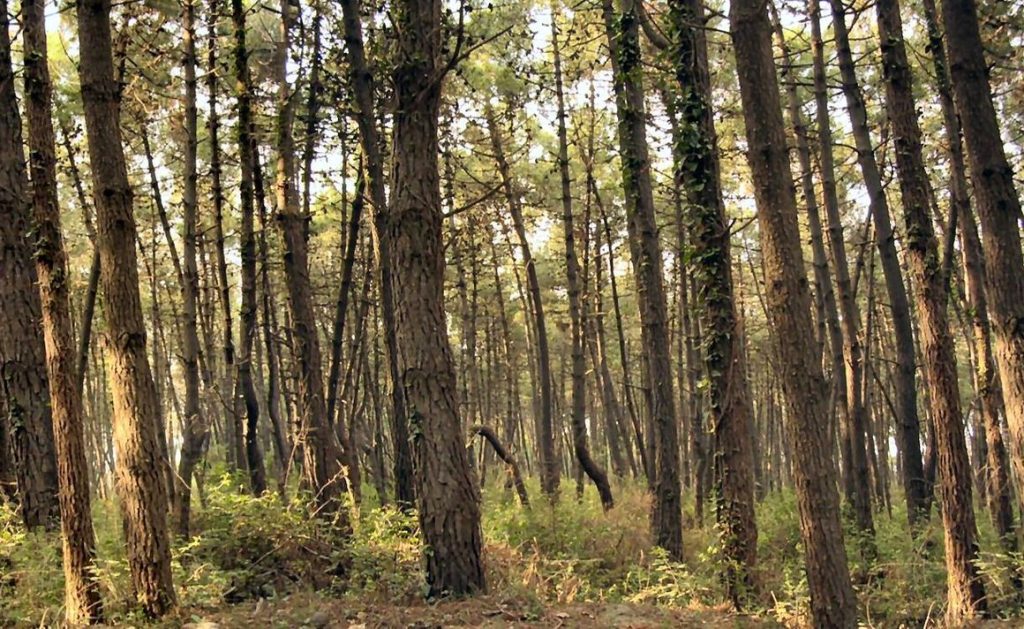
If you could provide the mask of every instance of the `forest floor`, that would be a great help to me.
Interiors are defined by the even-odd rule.
[[[308,627],[312,629],[438,629],[450,627],[513,628],[517,627],[648,629],[667,627],[706,627],[715,629],[783,626],[773,621],[716,609],[688,610],[627,603],[584,603],[543,605],[531,600],[488,595],[464,600],[405,606],[366,603],[351,599],[333,599],[314,594],[299,594],[275,601],[241,604],[203,615],[192,615],[183,629],[221,629],[251,627]]]
[[[673,627],[807,627],[809,600],[795,497],[791,491],[772,495],[758,504],[758,564],[750,577],[759,585],[745,616],[732,611],[722,574],[726,567],[713,523],[690,524],[684,532],[684,562],[672,561],[652,543],[648,526],[649,498],[643,486],[619,486],[615,508],[605,513],[592,490],[580,501],[564,499],[556,505],[539,504],[527,512],[496,481],[484,488],[483,557],[489,595],[432,603],[424,602],[423,549],[414,515],[375,505],[371,495],[352,511],[353,536],[339,541],[334,528],[309,518],[306,505],[269,494],[256,499],[243,492],[244,481],[226,475],[207,484],[205,505],[196,505],[191,538],[172,540],[172,567],[179,608],[156,623],[143,618],[133,601],[119,513],[114,501],[95,500],[93,518],[98,544],[97,569],[109,625],[177,629],[265,628],[337,629],[477,627],[524,627],[610,629]],[[861,557],[855,531],[847,529],[847,556],[857,593],[861,626],[868,628],[939,627],[945,611],[946,577],[940,518],[935,518],[915,537],[907,531],[905,513],[894,507],[893,513],[879,512],[876,518],[877,557],[867,562]],[[0,505],[0,627],[49,627],[63,614],[63,577],[59,534],[23,531],[14,512]],[[985,516],[978,514],[981,548],[978,565],[984,575],[990,609],[997,619],[973,626],[988,629],[1024,626],[1024,598],[1013,588],[1011,575],[1024,568],[1020,554],[1006,555]]]

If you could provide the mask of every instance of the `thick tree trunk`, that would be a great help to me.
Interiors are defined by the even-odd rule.
[[[90,507],[89,474],[83,433],[84,418],[81,392],[75,381],[76,355],[68,283],[67,257],[62,238],[57,189],[55,135],[51,116],[52,88],[47,59],[44,1],[40,0],[22,0],[22,17],[24,48],[25,106],[28,123],[36,266],[41,301],[58,474],[65,589],[65,619],[69,625],[91,624],[102,621],[103,613],[95,566],[96,546]],[[0,47],[6,48],[6,2],[0,2]]]
[[[994,355],[985,284],[985,271],[981,241],[969,194],[959,118],[956,111],[945,50],[940,32],[938,12],[934,0],[922,0],[929,36],[929,42],[940,100],[950,160],[950,225],[954,212],[960,226],[962,256],[967,301],[973,330],[975,387],[980,399],[980,413],[984,436],[983,447],[985,464],[980,469],[986,480],[982,486],[991,520],[1007,552],[1017,550],[1007,449],[1004,442],[1000,416],[1006,412]]]
[[[788,425],[793,449],[792,460],[811,603],[811,623],[820,628],[851,628],[857,625],[857,604],[850,580],[844,547],[834,463],[828,426],[824,380],[819,363],[815,359],[816,343],[810,317],[811,305],[798,231],[796,201],[786,144],[780,97],[771,44],[771,30],[765,5],[758,0],[734,0],[730,6],[730,24],[738,71],[748,146],[748,157],[755,187],[765,278],[772,288],[765,297],[784,377],[783,385],[789,412]]]
[[[33,230],[31,218],[31,200],[27,186],[20,116],[16,99],[6,7],[4,1],[0,27],[4,31],[0,38],[0,270],[0,311],[0,409],[0,421],[6,424],[18,491],[19,511],[25,526],[30,529],[55,527],[59,515],[57,467],[47,379],[47,362],[43,336],[40,294],[36,289],[37,271],[34,265],[30,234]],[[0,452],[0,456],[7,458],[8,452]]]
[[[102,271],[101,282],[106,302],[107,346],[114,405],[114,433],[118,455],[117,476],[125,527],[128,561],[136,600],[146,614],[156,617],[166,614],[175,604],[166,516],[167,506],[166,489],[162,481],[155,387],[146,355],[146,339],[139,288],[132,192],[128,179],[119,123],[120,88],[114,77],[109,0],[82,0],[77,6],[81,58],[79,69],[92,173]]]
[[[1018,479],[1024,478],[1024,324],[1024,259],[1022,255],[1020,232],[1021,203],[1013,181],[1013,173],[1006,156],[993,103],[983,45],[980,37],[977,11],[974,0],[943,0],[941,5],[946,34],[946,48],[956,106],[962,124],[975,201],[980,222],[984,263],[984,284],[995,337],[995,354],[1004,396],[1012,463]]]
[[[438,168],[438,117],[444,73],[442,53],[441,0],[403,0],[392,5],[391,16],[398,33],[393,78],[396,92],[392,164],[393,197],[388,219],[391,257],[393,261],[399,367],[409,409],[420,526],[427,548],[426,559],[428,596],[462,595],[486,590],[481,553],[482,543],[480,497],[466,453],[459,415],[454,363],[446,332],[443,298],[444,268],[440,186]]]
[[[682,559],[682,505],[679,472],[678,422],[674,400],[667,312],[661,251],[656,220],[647,141],[641,55],[639,43],[639,0],[623,0],[621,13],[617,16],[610,0],[603,0],[603,15],[615,80],[620,156],[632,263],[637,287],[643,341],[650,385],[650,414],[653,430],[650,438],[653,443],[654,497],[651,516],[656,541],[674,560]]]

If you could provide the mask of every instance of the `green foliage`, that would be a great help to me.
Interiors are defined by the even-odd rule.
[[[302,502],[282,503],[276,494],[255,498],[244,493],[240,481],[226,475],[206,485],[206,505],[195,510],[193,538],[174,542],[175,582],[185,617],[200,616],[244,600],[268,598],[277,600],[319,591],[318,597],[342,597],[362,605],[413,605],[423,597],[423,551],[415,515],[368,503],[352,514],[353,537],[343,545],[333,532],[311,517]],[[729,597],[723,575],[727,567],[713,522],[685,531],[686,562],[673,562],[653,544],[648,527],[649,499],[643,485],[616,486],[617,507],[605,514],[591,486],[578,503],[567,484],[557,506],[546,502],[533,478],[527,482],[535,503],[531,511],[524,510],[503,487],[503,477],[484,488],[485,561],[491,592],[502,600],[516,600],[528,619],[542,617],[545,605],[588,602],[645,604],[678,609],[727,608]],[[901,501],[895,496],[892,517],[880,512],[876,518],[878,557],[868,565],[861,563],[855,540],[847,534],[847,548],[863,617],[871,626],[917,626],[944,614],[945,580],[941,523],[936,516],[913,538],[909,534]],[[61,615],[63,581],[58,534],[25,532],[11,508],[0,504],[0,626],[50,624]],[[795,495],[790,491],[771,495],[758,505],[758,565],[753,575],[762,592],[746,611],[798,627],[807,620],[809,601]],[[117,507],[99,499],[94,515],[99,549],[99,577],[111,622],[135,622]],[[993,613],[1006,618],[1022,611],[1010,577],[1024,566],[1020,553],[1004,553],[984,513],[979,511],[981,554],[979,566],[985,576]]]

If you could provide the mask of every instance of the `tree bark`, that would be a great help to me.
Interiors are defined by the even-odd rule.
[[[741,608],[754,585],[752,574],[757,559],[757,530],[754,512],[754,468],[751,405],[732,273],[730,234],[722,195],[716,133],[714,125],[706,38],[702,28],[704,12],[701,0],[672,0],[668,6],[673,35],[670,48],[678,90],[675,107],[680,117],[679,134],[674,145],[675,166],[674,183],[684,192],[686,200],[685,220],[689,239],[691,269],[697,288],[697,304],[704,323],[704,360],[708,377],[708,417],[715,443],[714,462],[716,513],[724,554],[728,558],[727,579],[734,606]]]
[[[128,179],[119,122],[120,87],[114,78],[109,0],[83,0],[76,5],[81,56],[79,69],[92,174],[102,272],[101,283],[106,302],[107,347],[114,406],[114,433],[118,454],[117,478],[125,524],[127,552],[135,597],[146,614],[158,618],[175,606],[166,516],[167,506],[166,489],[162,481],[155,387],[146,355],[146,339],[139,288],[132,192]]]
[[[239,459],[239,468],[245,460],[251,490],[257,497],[267,490],[267,483],[263,452],[258,437],[260,408],[252,374],[252,354],[257,332],[257,246],[254,231],[255,218],[253,173],[256,156],[255,127],[252,117],[252,89],[245,38],[245,20],[240,7],[236,8],[237,0],[232,0],[232,11],[235,24],[235,67],[238,108],[238,151],[240,171],[240,200],[241,222],[240,228],[241,296],[239,319],[239,349],[236,363],[237,391],[233,399],[239,400],[244,408],[244,425],[240,425],[242,414],[237,403],[232,406],[236,425],[244,430],[236,438],[244,437],[244,459]]]
[[[40,292],[58,475],[65,588],[65,619],[70,626],[102,622],[103,611],[95,564],[96,546],[90,506],[89,475],[83,432],[84,418],[81,392],[76,383],[76,354],[68,284],[67,257],[61,234],[56,168],[56,145],[52,117],[52,85],[48,67],[44,3],[40,0],[22,0],[22,17],[24,48],[25,106],[28,123],[36,268]],[[5,48],[7,6],[5,1],[0,3],[0,47]]]
[[[931,219],[932,195],[924,163],[910,67],[903,41],[903,29],[898,0],[878,0],[876,4],[888,118],[892,127],[896,163],[906,227],[907,252],[917,294],[919,327],[925,361],[933,428],[935,434],[942,518],[945,530],[945,550],[947,573],[947,621],[955,625],[969,620],[987,611],[984,585],[976,563],[978,556],[970,467],[961,411],[954,342],[947,314],[947,288]]]
[[[1021,202],[1013,182],[1013,173],[1006,156],[993,103],[984,51],[979,31],[977,9],[973,0],[943,0],[941,5],[946,34],[946,48],[956,107],[962,125],[975,201],[981,228],[982,247],[984,255],[984,285],[995,338],[995,362],[998,366],[1005,406],[1012,465],[1018,479],[1024,478],[1024,324],[1024,259],[1022,255],[1020,232]]]
[[[31,216],[32,203],[26,178],[20,116],[16,99],[6,7],[4,1],[0,27],[4,31],[0,38],[0,269],[0,307],[5,315],[0,320],[0,420],[6,424],[18,492],[19,510],[24,525],[29,529],[55,527],[59,516],[57,467],[48,386],[40,296],[36,289],[37,277],[30,237],[33,228]],[[0,456],[7,457],[8,452],[0,452]]]
[[[442,0],[401,0],[391,6],[391,18],[398,32],[393,78],[396,92],[391,180],[394,192],[388,218],[390,256],[393,262],[399,367],[409,409],[420,526],[427,548],[426,559],[428,596],[463,595],[486,590],[481,553],[482,543],[480,497],[467,456],[459,417],[454,362],[447,337],[443,304],[444,264],[440,186],[438,168],[438,118],[442,85],[446,69],[442,55]]]
[[[772,289],[764,296],[784,376],[783,386],[789,413],[788,426],[793,447],[792,460],[811,603],[811,623],[820,628],[857,627],[857,604],[850,580],[844,547],[831,439],[828,428],[824,380],[819,363],[815,359],[816,343],[810,317],[811,306],[796,217],[796,201],[786,144],[778,84],[772,55],[771,30],[765,5],[758,0],[734,0],[730,6],[730,27],[736,58],[748,146],[747,156],[754,180],[765,278]]]
[[[581,304],[580,267],[575,248],[575,229],[572,203],[564,90],[563,86],[561,52],[559,46],[557,20],[558,4],[553,0],[551,5],[552,17],[552,43],[557,110],[558,142],[558,161],[561,189],[562,217],[564,237],[571,334],[571,420],[574,451],[580,466],[589,478],[594,482],[605,510],[611,509],[615,504],[606,473],[591,457],[587,441],[586,410],[586,397],[585,330]]]
[[[287,76],[291,29],[295,18],[290,0],[281,0],[281,33],[275,66],[278,89],[276,205],[284,242],[284,261],[293,331],[294,353],[298,378],[298,416],[304,463],[303,470],[308,487],[314,494],[315,509],[321,517],[338,518],[339,530],[348,530],[347,508],[342,501],[348,484],[341,465],[345,445],[339,443],[326,418],[321,355],[309,274],[308,243],[308,217],[301,214],[294,178],[294,143],[292,133],[295,106]]]
[[[891,309],[895,338],[897,367],[895,383],[900,426],[899,439],[900,450],[903,455],[904,485],[908,507],[908,518],[913,528],[922,518],[927,518],[931,497],[924,467],[920,464],[920,431],[917,406],[916,367],[913,332],[908,297],[897,253],[890,211],[871,139],[864,96],[859,84],[846,26],[845,9],[842,0],[829,0],[832,11],[832,20],[843,90],[857,151],[857,158],[869,197],[869,207],[875,225],[877,245]],[[867,487],[866,466],[857,461],[857,486]],[[809,0],[809,11],[813,24],[819,14],[816,0]],[[863,434],[863,421],[859,421],[855,438]],[[862,507],[858,504],[858,519],[868,522],[860,511]],[[854,453],[859,457],[864,448]]]

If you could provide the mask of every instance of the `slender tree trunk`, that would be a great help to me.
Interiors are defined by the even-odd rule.
[[[256,158],[255,127],[252,117],[251,83],[245,39],[244,16],[240,21],[233,8],[236,29],[235,67],[238,107],[238,151],[240,166],[240,201],[241,219],[240,240],[241,274],[241,299],[239,317],[239,350],[236,363],[237,389],[234,400],[240,400],[244,410],[245,424],[241,426],[241,415],[237,403],[233,405],[236,425],[244,429],[238,438],[244,436],[244,455],[252,493],[258,496],[267,490],[267,483],[263,452],[258,437],[260,408],[252,374],[252,354],[257,332],[257,246],[254,232],[255,214],[254,202],[253,165]]]
[[[869,197],[869,207],[874,221],[883,274],[890,303],[895,333],[897,369],[896,384],[900,431],[900,449],[904,458],[904,485],[908,507],[908,516],[912,526],[927,515],[931,499],[923,466],[919,467],[920,451],[920,432],[917,408],[916,364],[910,308],[897,252],[889,207],[871,140],[864,97],[858,81],[846,24],[845,9],[842,0],[829,0],[832,11],[832,20],[843,90],[857,151],[858,162]],[[809,11],[813,25],[819,15],[817,0],[809,0]],[[862,473],[867,469],[858,462],[858,486],[869,486]],[[857,429],[856,439],[863,431],[862,420]],[[820,26],[815,41],[820,41]]]
[[[438,118],[445,68],[438,66],[442,61],[442,0],[401,0],[391,6],[391,18],[398,32],[394,70],[395,100],[392,170],[393,196],[388,221],[391,257],[393,261],[398,350],[401,379],[411,413],[411,429],[420,526],[427,547],[426,560],[427,583],[429,596],[469,594],[487,589],[483,567],[480,497],[467,456],[458,410],[454,363],[446,334],[443,302],[444,266],[440,188],[438,168]]]
[[[526,271],[527,286],[534,323],[537,351],[537,368],[540,392],[540,412],[536,419],[541,465],[542,489],[554,501],[558,491],[560,469],[555,438],[550,351],[546,321],[537,271],[527,238],[519,193],[516,189],[505,153],[504,141],[493,109],[487,106],[485,113],[492,150],[502,181],[504,191]]]
[[[815,359],[816,343],[810,317],[811,305],[800,245],[795,194],[786,145],[779,90],[772,53],[771,29],[765,5],[758,0],[734,0],[730,6],[730,29],[736,57],[748,146],[748,159],[754,180],[765,278],[774,288],[765,297],[782,369],[785,374],[783,385],[789,412],[788,425],[793,448],[793,465],[811,604],[811,623],[820,628],[851,628],[857,625],[857,606],[846,561],[830,435],[828,427],[824,380],[819,363]]]
[[[102,272],[101,281],[106,302],[107,348],[111,362],[110,375],[114,401],[114,433],[118,454],[118,484],[124,518],[128,559],[134,593],[145,614],[160,617],[175,606],[166,518],[167,506],[166,488],[162,482],[155,387],[146,355],[146,339],[139,288],[132,192],[127,175],[119,122],[120,88],[114,77],[109,0],[82,0],[77,6],[81,58],[79,68],[92,174]]]
[[[384,162],[381,153],[381,143],[376,122],[374,76],[367,63],[364,47],[359,0],[340,0],[342,7],[345,44],[348,52],[352,88],[358,115],[357,120],[366,167],[374,216],[372,234],[374,242],[374,256],[380,279],[381,307],[392,395],[392,437],[395,449],[394,466],[396,501],[401,508],[411,507],[415,501],[413,457],[410,445],[409,418],[398,359],[396,305],[391,266],[388,215],[388,208],[385,187]]]
[[[558,3],[552,0],[552,42],[555,88],[557,103],[558,141],[558,162],[561,186],[562,218],[564,230],[565,253],[571,332],[572,389],[571,394],[571,424],[575,454],[581,468],[594,483],[598,491],[605,510],[611,509],[615,504],[606,473],[591,457],[587,442],[585,376],[586,378],[584,320],[581,306],[580,265],[575,249],[575,229],[572,206],[565,104],[562,79],[561,52],[559,46],[557,21]]]
[[[651,516],[656,541],[674,560],[682,559],[682,505],[679,472],[678,418],[676,414],[671,371],[671,349],[668,336],[668,320],[661,252],[656,221],[646,133],[646,121],[639,35],[639,17],[638,0],[623,0],[621,13],[617,16],[611,0],[603,0],[603,14],[614,74],[621,164],[631,255],[637,288],[643,341],[650,384],[650,412],[653,428],[650,438],[653,443],[654,499]]]
[[[202,414],[200,399],[199,347],[197,311],[198,293],[197,239],[198,210],[197,191],[197,166],[198,116],[196,102],[196,72],[197,58],[195,37],[196,7],[194,0],[186,0],[183,11],[183,28],[185,95],[185,126],[184,183],[182,197],[184,212],[184,264],[181,286],[183,320],[182,325],[182,360],[184,375],[185,397],[183,413],[182,444],[178,470],[178,499],[176,505],[175,525],[179,536],[188,538],[190,529],[190,510],[192,478],[196,464],[201,456],[205,430],[205,418]],[[216,0],[211,5],[211,24],[215,24]],[[216,69],[211,67],[210,72],[215,73]]]
[[[55,136],[52,119],[52,86],[47,61],[44,1],[22,0],[22,21],[24,44],[25,110],[27,115],[35,238],[35,257],[41,304],[57,462],[65,588],[65,619],[71,626],[102,622],[103,611],[95,567],[96,546],[90,507],[89,474],[83,433],[84,419],[81,390],[75,384],[76,355],[68,284],[67,257],[61,234],[57,189]],[[7,49],[6,1],[0,3],[0,48]]]
[[[701,0],[673,0],[668,7],[674,37],[670,49],[679,90],[675,108],[680,114],[679,136],[675,143],[675,182],[685,193],[687,209],[685,217],[690,238],[691,268],[697,287],[698,304],[704,324],[704,360],[708,377],[709,420],[715,440],[714,463],[716,514],[725,555],[728,559],[727,578],[732,599],[737,609],[743,605],[753,583],[751,572],[756,565],[757,533],[754,511],[754,476],[753,437],[750,432],[752,412],[732,277],[730,236],[721,189],[720,170],[712,109],[706,38],[700,26],[705,18]]]
[[[309,274],[308,237],[308,217],[301,214],[298,196],[294,181],[294,145],[292,133],[295,106],[287,76],[291,29],[294,20],[293,7],[288,0],[281,0],[281,33],[275,66],[278,92],[276,204],[284,241],[284,261],[293,331],[294,352],[298,377],[298,414],[304,462],[304,476],[314,497],[317,512],[324,517],[338,517],[342,531],[349,527],[342,498],[347,489],[347,480],[341,467],[346,444],[339,444],[326,418],[321,355]]]

